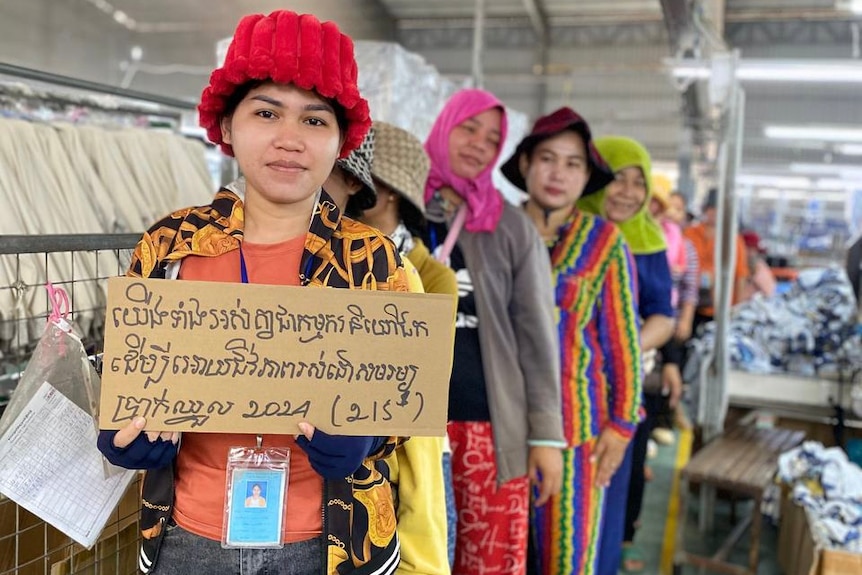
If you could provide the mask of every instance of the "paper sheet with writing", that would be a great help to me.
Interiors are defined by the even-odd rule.
[[[105,480],[101,455],[96,446],[96,434],[92,417],[49,384],[45,382],[0,440],[0,492],[85,547],[92,547],[134,476],[135,471],[125,471]]]

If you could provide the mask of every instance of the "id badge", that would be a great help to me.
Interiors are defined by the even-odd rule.
[[[285,505],[287,497],[290,453],[289,448],[234,447],[230,449],[228,456],[226,488],[222,543],[222,548],[281,548]]]

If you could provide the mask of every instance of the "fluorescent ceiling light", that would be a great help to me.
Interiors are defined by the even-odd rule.
[[[737,184],[746,185],[754,187],[762,186],[764,187],[783,188],[806,189],[810,188],[812,183],[809,178],[800,176],[794,177],[756,174],[742,174],[737,179]]]
[[[822,164],[800,163],[791,163],[788,171],[794,174],[821,175],[835,177],[839,177],[845,180],[857,181],[862,180],[862,165],[842,164]]]
[[[862,144],[842,144],[835,147],[836,152],[845,155],[857,156],[858,155],[862,156]]]
[[[862,128],[850,128],[839,126],[801,126],[773,125],[764,127],[764,133],[767,138],[776,139],[813,140],[831,142],[862,142]]]
[[[841,191],[845,191],[849,188],[851,184],[843,179],[829,178],[821,178],[816,181],[815,188],[820,190]]]
[[[740,59],[736,69],[736,78],[743,82],[792,82],[815,83],[862,83],[862,61],[846,60],[791,60],[769,59]],[[690,60],[666,59],[665,64],[670,70],[672,75],[679,79],[709,79],[712,74],[712,66],[709,60]]]
[[[862,14],[862,0],[843,0],[843,2],[839,0],[837,8],[843,8],[852,12],[855,14]]]
[[[681,79],[708,79],[711,74],[711,70],[704,65],[690,64],[680,64],[676,65],[672,65],[671,72],[674,77]]]
[[[752,201],[756,203],[763,200],[779,200],[784,203],[791,201],[801,201],[806,202],[812,199],[816,199],[820,202],[825,203],[833,203],[844,204],[847,199],[847,189],[838,191],[834,190],[811,188],[813,189],[791,189],[793,190],[770,188],[760,188],[753,194]]]
[[[737,77],[742,81],[750,81],[779,82],[786,81],[816,83],[827,83],[831,82],[844,83],[857,83],[862,82],[862,64],[849,62],[770,62],[766,61],[748,62],[743,61],[737,72]]]

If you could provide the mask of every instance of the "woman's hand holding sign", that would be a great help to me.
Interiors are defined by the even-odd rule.
[[[386,437],[329,435],[317,429],[309,423],[302,422],[297,425],[303,434],[296,439],[297,443],[307,454],[312,468],[325,479],[342,479],[351,475],[358,469],[366,457],[378,450],[386,440]]]
[[[176,432],[158,432],[152,431],[142,432],[147,422],[143,417],[137,417],[120,430],[106,430],[100,431],[98,439],[98,448],[112,464],[129,469],[154,469],[164,467],[170,464],[176,456],[180,434]]]

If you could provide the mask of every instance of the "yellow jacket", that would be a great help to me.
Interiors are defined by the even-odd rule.
[[[448,575],[450,571],[447,550],[447,520],[442,462],[444,442],[442,437],[413,437],[385,459],[390,468],[390,477],[396,501],[397,530],[401,546],[401,560],[395,575]],[[402,258],[408,281],[410,291],[420,293],[442,293],[457,296],[457,282],[453,271],[432,258],[428,250],[417,238],[415,247],[407,256]]]
[[[455,273],[447,266],[434,259],[425,245],[419,238],[414,238],[414,248],[406,256],[418,272],[426,293],[445,294],[452,295],[457,297],[458,291]]]

